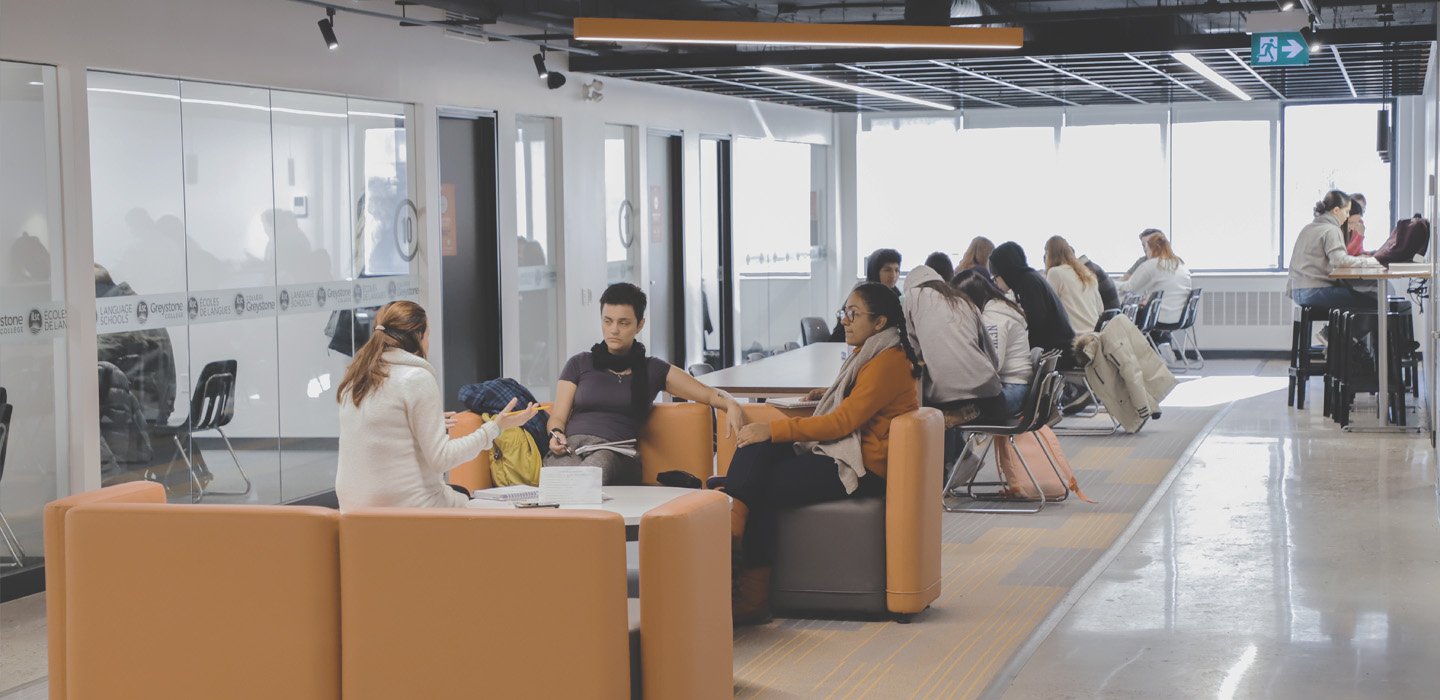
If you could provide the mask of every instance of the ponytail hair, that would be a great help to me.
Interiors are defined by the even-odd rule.
[[[923,371],[909,339],[904,314],[899,299],[891,289],[877,282],[867,282],[856,287],[853,292],[860,296],[868,310],[874,316],[884,316],[887,320],[887,328],[895,328],[899,331],[900,343],[911,365],[911,377],[920,377]]]
[[[1322,200],[1316,203],[1314,209],[1314,215],[1318,217],[1336,208],[1340,208],[1349,210],[1351,205],[1351,197],[1344,192],[1339,190],[1331,190],[1325,194]]]
[[[337,389],[337,402],[343,403],[347,398],[358,407],[366,396],[378,389],[389,375],[387,363],[383,359],[384,352],[392,348],[400,349],[424,358],[425,354],[421,342],[428,327],[427,315],[423,307],[411,301],[396,301],[382,307],[376,316],[374,331],[356,353]]]

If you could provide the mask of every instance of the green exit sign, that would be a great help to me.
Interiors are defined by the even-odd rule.
[[[1251,65],[1255,67],[1304,66],[1309,65],[1309,46],[1300,32],[1268,32],[1252,34]]]

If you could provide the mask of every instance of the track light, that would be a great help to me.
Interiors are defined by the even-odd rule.
[[[545,81],[549,89],[554,90],[563,86],[567,80],[565,75],[557,71],[551,71],[547,68],[545,60],[545,52],[543,48],[540,52],[534,55],[533,59],[537,74],[541,79]]]
[[[326,18],[321,20],[317,23],[324,39],[329,50],[336,50],[339,46],[339,42],[334,30],[334,25],[335,9],[332,7],[326,7]]]
[[[1295,8],[1295,2],[1292,0],[1285,0],[1280,3],[1280,10],[1285,11],[1289,11]]]

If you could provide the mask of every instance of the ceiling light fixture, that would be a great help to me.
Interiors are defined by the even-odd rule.
[[[338,39],[335,33],[334,28],[335,9],[332,7],[326,7],[326,17],[317,23],[321,32],[328,49],[332,51],[338,49],[339,45]]]
[[[546,65],[545,50],[543,47],[540,52],[534,55],[533,59],[537,74],[547,85],[549,89],[554,90],[563,86],[567,80],[565,75],[557,71],[550,71]]]
[[[1017,49],[1023,45],[1024,31],[1018,27],[966,27],[851,24],[740,22],[597,18],[575,18],[573,25],[574,40],[593,42],[858,47],[882,48],[977,49]]]
[[[1254,99],[1243,90],[1211,68],[1193,54],[1186,52],[1172,52],[1171,56],[1194,71],[1241,100],[1248,101]]]
[[[938,110],[951,111],[956,110],[954,106],[929,101],[852,84],[762,65],[758,70],[780,76],[848,90],[858,93],[905,102]]]
[[[1286,0],[1280,3],[1280,10],[1285,11],[1289,11],[1295,8],[1295,2],[1292,0]]]

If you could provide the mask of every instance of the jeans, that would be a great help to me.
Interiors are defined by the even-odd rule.
[[[1291,297],[1298,305],[1319,307],[1327,309],[1344,308],[1375,309],[1377,301],[1373,287],[1366,291],[1359,291],[1343,284],[1325,287],[1291,289]]]
[[[1029,388],[1029,384],[1017,384],[1007,383],[1002,385],[1002,394],[1005,404],[1005,408],[1010,416],[1014,416],[1019,415],[1023,408],[1023,402]]]
[[[746,505],[749,511],[743,538],[743,563],[749,567],[772,565],[778,532],[778,514],[781,509],[849,498],[884,494],[885,480],[872,473],[866,473],[854,494],[847,494],[839,476],[838,465],[832,458],[812,453],[796,454],[792,443],[765,443],[747,445],[736,452],[728,471],[725,489],[727,494]]]

